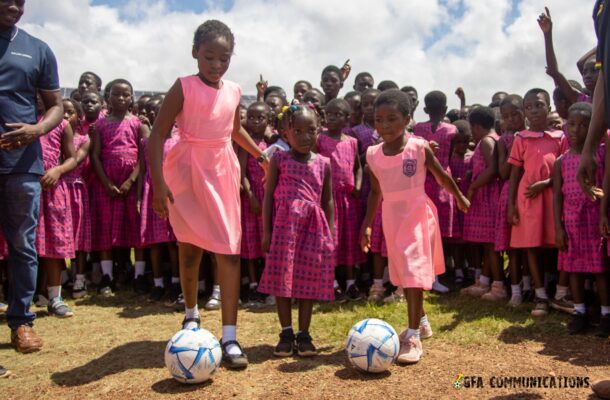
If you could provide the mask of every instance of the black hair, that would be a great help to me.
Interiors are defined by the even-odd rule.
[[[231,52],[233,52],[235,45],[235,39],[233,34],[229,27],[221,21],[215,20],[207,20],[197,28],[194,34],[193,45],[194,49],[198,49],[201,44],[205,42],[208,42],[220,37],[225,38],[229,43]]]
[[[303,80],[299,80],[294,84],[294,88],[295,87],[300,84],[305,84],[308,88],[308,90],[312,89],[313,86],[312,85],[309,81]]]
[[[497,96],[502,95],[505,97],[508,96],[508,93],[504,91],[498,91],[492,95],[492,99]],[[501,101],[500,102],[496,101],[493,101],[489,104],[489,107],[497,107],[499,106]]]
[[[278,86],[269,86],[264,92],[263,98],[266,100],[268,96],[269,96],[274,93],[278,95],[283,99],[286,100],[286,93],[284,89]]]
[[[451,110],[447,112],[446,117],[451,121],[449,122],[453,123],[459,120],[460,115],[460,111],[456,109],[451,109]]]
[[[370,94],[373,94],[378,96],[382,92],[378,89],[372,88],[368,88],[370,89],[367,89],[361,93],[361,97],[363,97]]]
[[[65,98],[61,101],[69,102],[72,104],[76,112],[77,116],[79,120],[82,119],[82,118],[84,114],[83,109],[80,103],[80,102],[77,101],[71,98]]]
[[[343,98],[346,100],[350,98],[357,97],[357,96],[361,97],[362,95],[362,93],[357,91],[351,91],[347,93],[346,93]]]
[[[305,105],[299,104],[301,105],[290,105],[286,110],[281,113],[285,115],[289,118],[289,122],[291,126],[294,124],[294,120],[296,115],[305,113],[310,111],[316,118],[319,125],[321,121],[321,115],[318,109],[311,103]]]
[[[84,97],[90,95],[96,96],[100,102],[101,103],[103,104],[104,100],[102,96],[99,92],[93,91],[89,91],[82,94],[81,102]]]
[[[399,89],[399,86],[393,81],[389,80],[385,80],[383,81],[382,81],[378,84],[377,89],[383,92],[384,91],[392,89]]]
[[[315,96],[320,102],[321,105],[325,105],[325,100],[326,102],[325,96],[321,91],[315,88],[313,88],[305,93],[303,96],[303,101],[309,101],[306,99],[312,97],[310,96]]]
[[[247,109],[248,110],[252,108],[259,107],[263,107],[267,113],[269,115],[271,112],[269,105],[264,102],[255,101],[248,106]],[[240,106],[246,107],[240,104]]]
[[[140,102],[142,99],[146,99],[146,102],[150,101],[152,99],[152,95],[150,94],[141,94],[143,95],[139,96],[136,102]]]
[[[133,98],[134,90],[132,85],[128,80],[120,78],[118,79],[116,79],[110,82],[109,83],[106,87],[108,90],[108,94],[109,94],[113,86],[118,84],[130,86],[128,87],[130,88]]]
[[[373,76],[368,72],[361,72],[356,75],[355,80],[356,81],[362,78],[368,77],[372,79],[373,79]]]
[[[410,97],[405,93],[397,89],[388,89],[380,94],[377,98],[374,104],[375,109],[383,105],[395,105],[403,116],[410,116],[412,111],[412,105]]]
[[[405,86],[400,89],[400,90],[406,93],[410,92],[414,92],[418,97],[418,93],[415,87],[411,86]]]
[[[463,134],[467,136],[472,136],[471,127],[470,123],[466,120],[462,119],[457,119],[459,120],[455,120],[452,124],[457,127],[458,133],[459,134]]]
[[[158,101],[162,102],[165,100],[166,94],[164,93],[159,93],[152,96],[151,97],[149,101]]]
[[[478,107],[470,111],[468,118],[471,126],[478,125],[487,130],[492,129],[495,125],[496,117],[493,109],[489,107]]]
[[[342,76],[341,71],[337,66],[331,65],[327,65],[322,71],[321,76],[323,77],[325,74],[330,73],[336,73],[340,80],[342,80]]]
[[[510,94],[505,97],[500,104],[500,107],[503,107],[507,105],[510,105],[520,110],[523,110],[523,99],[520,95],[514,94]]]
[[[574,112],[578,112],[588,114],[590,118],[592,114],[592,104],[585,102],[577,102],[570,106],[568,110],[568,115]]]
[[[88,75],[93,77],[99,90],[102,88],[102,80],[100,76],[93,72],[90,71],[86,71],[82,73],[79,79],[79,82],[84,76]]]
[[[551,103],[550,95],[549,94],[546,90],[539,88],[535,88],[528,90],[526,94],[523,97],[524,102],[526,98],[530,96],[538,96],[536,95],[541,94],[543,95],[548,106],[550,107]]]
[[[441,111],[441,109],[447,106],[447,97],[443,92],[439,91],[432,91],[425,95],[424,100],[425,107],[429,110],[436,111]]]
[[[335,106],[345,113],[348,118],[351,113],[352,113],[352,109],[350,105],[346,100],[339,98],[335,98],[327,103],[325,106],[326,110],[327,109],[331,106]]]

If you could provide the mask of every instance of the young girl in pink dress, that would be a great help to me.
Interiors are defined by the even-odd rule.
[[[222,337],[223,361],[231,368],[246,368],[248,360],[236,338],[236,327],[240,282],[241,225],[240,210],[240,174],[239,163],[231,143],[231,138],[266,167],[266,157],[242,127],[238,110],[242,91],[236,83],[221,79],[229,67],[234,48],[234,37],[230,29],[221,21],[209,20],[197,28],[193,41],[192,56],[198,61],[198,74],[178,79],[169,91],[155,122],[149,144],[154,209],[163,218],[169,218],[179,244],[180,281],[185,302],[185,316],[182,328],[191,329],[199,327],[200,320],[197,302],[199,267],[204,250],[214,253],[218,267],[218,277],[222,299]],[[163,140],[176,121],[181,138],[163,161]]]
[[[314,107],[292,105],[287,112],[290,126],[288,140],[291,147],[290,151],[276,153],[272,159],[266,186],[263,213],[264,232],[262,249],[267,252],[266,265],[260,284],[260,291],[276,296],[278,313],[281,326],[280,340],[273,354],[280,357],[292,356],[296,344],[297,355],[304,357],[314,356],[317,352],[309,332],[314,300],[330,301],[334,299],[333,283],[335,262],[332,255],[334,250],[333,230],[334,212],[331,177],[331,161],[322,155],[312,152],[320,131],[320,119]],[[291,309],[291,299],[299,299],[299,330],[295,336],[292,326]]]
[[[361,299],[362,295],[355,282],[354,268],[356,264],[364,263],[366,259],[358,244],[358,238],[361,221],[361,212],[359,202],[362,180],[362,170],[359,158],[358,141],[354,138],[346,135],[342,132],[348,124],[351,109],[348,102],[341,99],[333,99],[325,106],[326,128],[318,137],[316,147],[319,154],[331,160],[333,199],[335,210],[334,214],[335,240],[335,266],[345,265],[346,279],[346,294],[348,299],[354,301]]]
[[[508,162],[511,164],[511,170],[507,214],[508,222],[512,225],[510,247],[525,250],[535,290],[535,305],[531,316],[544,316],[548,314],[548,297],[544,286],[543,267],[539,263],[539,255],[542,248],[555,246],[555,232],[553,216],[553,196],[551,186],[551,178],[552,166],[556,158],[561,155],[565,145],[562,131],[547,131],[547,115],[550,110],[550,95],[542,89],[531,89],[524,97],[523,103],[526,117],[530,124],[530,129],[519,132],[515,137]]]
[[[494,128],[496,120],[493,110],[488,107],[479,107],[472,110],[469,114],[469,121],[476,145],[472,158],[472,174],[471,183],[468,189],[467,196],[471,203],[470,212],[464,216],[463,237],[464,241],[472,244],[471,249],[477,248],[479,257],[475,257],[475,268],[482,264],[482,272],[475,284],[462,290],[462,294],[494,301],[506,299],[506,295],[503,272],[499,253],[494,250],[494,240],[496,216],[500,191],[500,183],[497,177],[497,143],[499,137]],[[490,290],[490,278],[494,279]]]
[[[73,138],[77,167],[63,176],[69,195],[74,238],[75,261],[75,278],[72,290],[72,297],[76,299],[85,296],[87,292],[85,281],[85,271],[87,254],[91,249],[91,227],[89,201],[89,193],[84,174],[84,168],[88,159],[90,147],[90,140],[87,132],[83,131],[81,122],[83,114],[80,104],[70,99],[64,99],[64,119],[69,122],[74,134]]]
[[[361,245],[366,252],[370,245],[371,224],[383,195],[383,229],[386,238],[393,238],[386,242],[388,250],[390,279],[394,285],[404,288],[408,310],[408,329],[400,335],[401,346],[397,361],[401,363],[416,363],[421,358],[423,351],[420,339],[432,336],[432,331],[423,308],[423,290],[430,290],[437,275],[444,272],[444,262],[441,238],[435,206],[425,192],[426,172],[432,173],[439,184],[456,198],[459,209],[467,212],[470,203],[459,190],[456,184],[437,160],[426,141],[407,132],[406,128],[410,121],[411,103],[407,94],[398,90],[387,90],[380,95],[375,104],[375,126],[384,143],[368,148],[367,161],[370,168],[372,189],[362,230]]]
[[[65,258],[74,258],[74,238],[72,228],[72,217],[68,189],[62,176],[75,167],[74,157],[73,132],[70,124],[63,119],[59,126],[40,138],[45,175],[40,180],[43,191],[41,192],[39,220],[36,231],[36,250],[40,258],[42,286],[47,288],[49,301],[48,310],[50,314],[63,318],[73,316],[73,312],[63,301],[61,294],[61,272],[65,265]],[[38,115],[44,115],[44,107],[40,101],[39,110]]]
[[[133,102],[133,88],[128,81],[120,79],[111,82],[109,98],[110,110],[108,116],[95,122],[91,138],[92,142],[91,163],[97,177],[91,184],[92,213],[91,214],[93,235],[92,250],[99,251],[103,278],[98,290],[104,295],[111,296],[114,286],[112,248],[136,248],[135,278],[137,283],[144,279],[144,268],[143,253],[140,247],[140,219],[137,208],[137,192],[135,184],[140,172],[140,154],[139,143],[141,138],[148,136],[149,130],[129,110]]]
[[[256,159],[240,147],[238,154],[241,168],[242,196],[241,194],[242,229],[241,258],[247,261],[249,284],[248,301],[253,304],[265,301],[264,295],[257,290],[260,275],[263,270],[257,266],[264,266],[264,255],[262,251],[262,237],[263,233],[262,212],[262,205],[264,194],[264,171]],[[270,121],[270,108],[265,102],[255,102],[248,107],[246,118],[246,128],[252,139],[261,151],[265,151],[268,147],[264,136]]]
[[[607,199],[602,206],[602,216],[601,220],[599,199],[604,194],[598,189],[591,189],[593,197],[598,197],[597,201],[591,201],[578,184],[576,177],[582,151],[589,127],[593,107],[587,103],[576,103],[568,109],[568,130],[570,150],[556,160],[553,169],[554,212],[556,235],[556,243],[559,250],[558,270],[570,272],[570,285],[574,302],[574,312],[568,325],[568,332],[572,334],[583,333],[589,325],[585,305],[585,279],[589,273],[595,276],[597,292],[601,305],[601,318],[599,326],[599,335],[606,337],[610,334],[610,302],[606,272],[603,260],[603,244],[600,232],[608,235]],[[599,188],[602,182],[599,175],[595,186]],[[603,166],[603,159],[598,158],[599,165]],[[604,140],[607,146],[608,137]],[[609,186],[604,182],[604,188]]]

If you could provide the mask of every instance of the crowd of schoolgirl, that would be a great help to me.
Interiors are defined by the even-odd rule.
[[[542,89],[531,89],[522,95],[496,92],[488,105],[467,105],[463,88],[456,91],[462,107],[448,111],[446,94],[436,90],[425,94],[423,102],[429,121],[415,122],[413,116],[420,103],[417,89],[385,80],[377,84],[369,72],[357,73],[352,90],[339,97],[352,67],[328,66],[321,71],[321,91],[305,80],[295,82],[292,95],[260,78],[257,101],[240,107],[241,125],[270,162],[267,174],[257,158],[234,145],[240,166],[242,290],[241,301],[246,307],[277,304],[282,330],[275,355],[292,355],[294,338],[290,321],[290,298],[302,299],[306,328],[310,325],[312,300],[391,302],[406,299],[409,304],[409,326],[404,335],[410,346],[403,361],[416,363],[422,353],[420,340],[432,335],[420,295],[409,288],[448,292],[438,279],[448,264],[453,286],[462,287],[461,294],[516,307],[532,301],[532,316],[543,317],[553,308],[570,313],[569,332],[579,333],[596,324],[600,336],[610,335],[610,300],[608,290],[608,247],[604,239],[610,236],[609,210],[610,172],[603,169],[610,156],[601,145],[597,186],[585,194],[577,183],[576,174],[592,111],[590,104],[597,77],[595,52],[586,53],[578,63],[585,86],[566,79],[557,68],[551,37],[552,24],[547,12],[538,21],[545,38],[548,73],[557,86],[551,95]],[[74,299],[88,295],[87,283],[93,281],[101,295],[112,296],[126,262],[135,291],[183,310],[176,240],[169,221],[154,213],[148,138],[165,98],[163,94],[134,98],[133,86],[125,79],[115,79],[104,87],[97,73],[84,72],[71,96],[64,100],[64,121],[41,139],[45,171],[36,246],[40,258],[39,303],[61,318],[74,315],[61,296],[66,277],[66,260],[70,260],[69,279]],[[200,275],[199,291],[208,293],[206,308],[218,309],[223,301],[212,256],[207,279]],[[178,127],[165,132],[164,156],[181,140]],[[297,348],[303,356],[315,354],[315,346]],[[409,265],[409,269],[387,268],[388,260],[395,265]],[[2,245],[0,258],[5,258],[8,250]],[[286,264],[295,265],[287,277]]]

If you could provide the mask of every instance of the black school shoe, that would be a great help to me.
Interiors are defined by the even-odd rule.
[[[570,320],[567,325],[568,330],[569,334],[573,335],[578,334],[583,334],[586,330],[588,326],[588,318],[586,314],[579,313],[575,312],[572,315]]]
[[[248,360],[246,355],[239,344],[236,340],[231,340],[223,343],[222,338],[221,339],[222,357],[222,361],[225,363],[227,368],[232,369],[245,369],[248,365]],[[232,345],[230,344],[236,345],[239,349],[241,354],[237,355],[232,355],[227,353],[226,350],[227,346]]]
[[[185,329],[186,324],[191,322],[195,322],[198,330],[200,327],[200,318],[184,318],[182,324],[182,329]]]
[[[165,293],[165,288],[163,287],[158,286],[154,286],[149,296],[149,301],[153,302],[157,302],[161,300],[164,297]]]
[[[287,329],[281,331],[279,335],[280,339],[273,352],[274,356],[279,357],[288,357],[294,355],[295,339],[296,339],[294,334],[293,329]]]
[[[145,276],[143,275],[138,275],[133,282],[133,286],[134,290],[136,293],[141,295],[145,294],[149,291],[149,287],[148,282]]]
[[[296,337],[297,349],[297,354],[301,357],[311,357],[317,355],[317,351],[316,347],[312,344],[312,339],[308,332],[299,332]]]
[[[353,284],[346,290],[346,294],[349,300],[352,301],[358,301],[362,299],[363,298],[363,294],[362,293],[355,284]]]
[[[604,338],[608,338],[610,335],[610,315],[603,315],[602,317],[601,315],[598,331],[596,332],[596,336]]]

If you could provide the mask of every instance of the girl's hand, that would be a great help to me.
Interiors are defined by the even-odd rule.
[[[519,224],[519,213],[517,208],[513,205],[509,204],[508,206],[507,215],[507,222],[511,225],[515,226]]]
[[[601,235],[605,238],[610,238],[610,223],[607,215],[601,215],[600,218],[599,227]]]
[[[262,214],[262,210],[261,205],[256,196],[252,195],[249,197],[250,205],[250,209],[253,214],[258,216]]]
[[[131,179],[127,179],[120,187],[119,190],[121,195],[126,195],[130,190],[133,184],[132,180]]]
[[[467,212],[468,214],[471,204],[470,199],[465,197],[463,195],[456,199],[456,202],[459,210],[466,214]]]
[[[262,249],[263,253],[267,253],[269,252],[271,239],[271,234],[267,232],[264,232],[263,237],[261,242],[262,246]]]
[[[550,33],[552,30],[552,22],[550,14],[548,7],[545,7],[545,13],[541,13],[538,18],[538,23],[543,33],[546,34]]]
[[[431,141],[430,140],[429,145],[435,157],[440,148],[440,145],[435,141]]]
[[[264,80],[263,79],[262,75],[261,73],[259,82],[256,83],[256,87],[258,96],[260,97],[264,96],[264,92],[267,90],[268,86],[268,81]]]
[[[138,200],[136,204],[137,211],[140,216],[141,213],[141,200]]]
[[[463,88],[462,87],[458,87],[455,92],[456,96],[461,100],[463,100],[465,97],[465,93]]]
[[[169,215],[169,210],[167,204],[168,199],[173,205],[174,199],[173,195],[165,183],[166,182],[162,182],[162,183],[153,187],[153,209],[158,216],[163,219],[167,219]]]
[[[359,199],[361,196],[361,190],[356,188],[354,188],[351,194],[353,198]]]
[[[42,186],[46,189],[54,187],[58,182],[61,176],[61,174],[58,167],[54,167],[45,172],[44,176],[41,178],[40,182]]]
[[[564,228],[562,227],[556,227],[556,239],[555,237],[556,247],[557,247],[559,251],[567,251],[568,246],[567,243],[567,236]]]
[[[584,194],[592,201],[596,201],[604,197],[604,193],[602,189],[598,187],[594,186],[587,186],[585,191],[584,189]]]
[[[547,180],[542,180],[544,181],[539,181],[532,184],[532,185],[528,186],[525,192],[525,197],[529,199],[533,199],[540,195],[543,191],[549,187],[549,181]]]
[[[349,76],[349,75],[351,71],[351,66],[349,63],[350,60],[348,58],[344,64],[341,69],[341,78],[342,82],[345,82]]]
[[[361,235],[360,243],[362,251],[366,254],[370,251],[370,245],[371,233],[372,231],[370,227],[366,227],[363,231]]]
[[[109,182],[105,187],[107,194],[112,198],[116,197],[121,195],[121,192],[119,188],[111,182]]]

